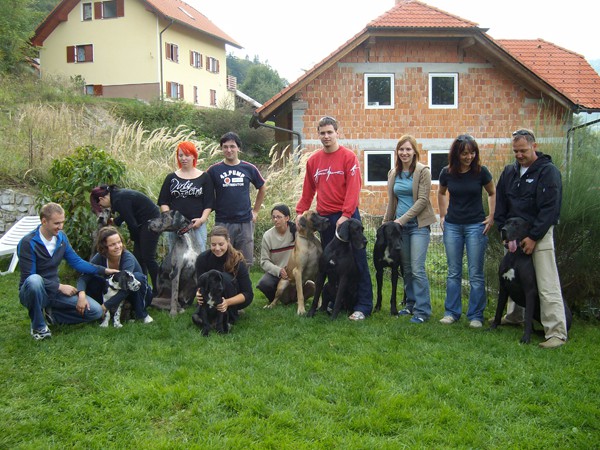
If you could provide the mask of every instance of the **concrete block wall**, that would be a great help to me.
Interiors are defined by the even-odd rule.
[[[13,224],[21,218],[28,215],[37,215],[38,213],[35,207],[35,197],[29,193],[26,193],[10,189],[0,189],[0,236],[4,234],[7,230],[11,228]]]

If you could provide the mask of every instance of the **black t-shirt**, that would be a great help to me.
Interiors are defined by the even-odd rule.
[[[473,224],[485,221],[485,214],[482,199],[482,188],[492,180],[492,176],[487,167],[482,166],[478,175],[471,170],[465,173],[461,173],[454,175],[450,175],[447,166],[442,169],[439,179],[440,185],[447,187],[450,197],[449,204],[445,221],[454,224]]]
[[[168,205],[170,209],[178,211],[182,214],[189,220],[200,217],[205,209],[209,208],[214,209],[214,189],[211,176],[206,172],[203,172],[200,176],[194,179],[184,179],[179,177],[174,173],[168,174],[163,183],[158,199],[158,205]]]

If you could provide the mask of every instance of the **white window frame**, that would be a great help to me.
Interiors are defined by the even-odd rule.
[[[432,185],[439,185],[439,176],[440,172],[434,174],[433,171],[432,156],[433,154],[437,154],[444,155],[447,161],[448,154],[448,150],[429,150],[427,151],[428,161],[428,165],[431,169],[431,176],[432,182],[431,180]],[[446,166],[447,162],[442,166],[442,167]]]
[[[382,186],[387,185],[387,177],[381,181],[373,181],[369,179],[369,157],[372,155],[390,155],[390,171],[394,166],[394,156],[395,150],[364,150],[364,172],[363,170],[364,177],[364,184],[372,186]]]
[[[93,3],[91,2],[85,2],[83,3],[82,4],[82,11],[81,9],[82,15],[82,21],[92,21],[94,12],[93,7]],[[89,9],[89,17],[86,18],[85,14],[85,10],[87,6]]]
[[[393,73],[364,73],[364,105],[365,109],[394,109],[395,105],[395,86],[394,88],[395,77]],[[370,78],[390,78],[390,105],[382,105],[374,104],[374,102],[369,103],[368,86],[368,82]]]
[[[218,61],[216,58],[212,57],[207,57],[207,63],[206,70],[211,73],[219,73],[219,68]]]
[[[458,73],[429,73],[428,100],[430,110],[431,109],[458,109]],[[433,97],[433,82],[432,82],[434,78],[453,78],[454,84],[454,100],[452,105],[440,105],[432,103]]]
[[[192,50],[191,52],[192,56],[191,57],[192,61],[191,62],[191,66],[195,68],[200,69],[202,68],[202,59],[203,57],[201,53]]]

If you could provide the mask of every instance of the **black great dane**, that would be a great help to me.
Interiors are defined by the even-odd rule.
[[[401,269],[401,259],[402,229],[401,225],[393,221],[382,224],[377,230],[376,237],[373,253],[373,262],[376,270],[377,290],[377,299],[375,307],[375,311],[380,311],[382,300],[382,291],[384,270],[387,266],[391,268],[391,274],[392,290],[390,304],[390,314],[394,316],[398,314],[397,305],[397,287],[399,272]]]
[[[360,249],[365,248],[367,241],[363,233],[363,225],[359,220],[351,218],[344,222],[337,228],[334,239],[326,246],[319,260],[319,268],[316,280],[315,292],[313,302],[307,316],[312,317],[316,312],[324,287],[326,278],[331,292],[335,291],[335,300],[331,316],[332,320],[336,319],[342,307],[348,311],[352,311],[356,302],[357,284],[359,276],[357,265],[355,261],[353,249]],[[319,310],[327,312],[327,301],[323,300]]]
[[[506,242],[508,250],[501,261],[499,268],[499,294],[496,313],[490,328],[495,329],[500,325],[502,316],[509,296],[517,304],[525,308],[525,329],[520,342],[528,344],[533,330],[533,318],[541,323],[539,296],[532,256],[524,253],[520,245],[522,239],[526,238],[531,225],[522,218],[509,218],[501,230],[502,240]],[[566,303],[564,305],[568,330],[571,326],[572,314]]]

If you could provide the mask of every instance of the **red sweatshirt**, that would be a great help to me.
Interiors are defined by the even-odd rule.
[[[321,215],[328,215],[341,212],[343,216],[350,218],[358,206],[362,180],[357,156],[350,150],[341,145],[334,153],[326,153],[322,148],[308,158],[303,187],[302,195],[296,207],[297,214],[301,214],[310,208],[315,192],[317,196],[317,212]]]

